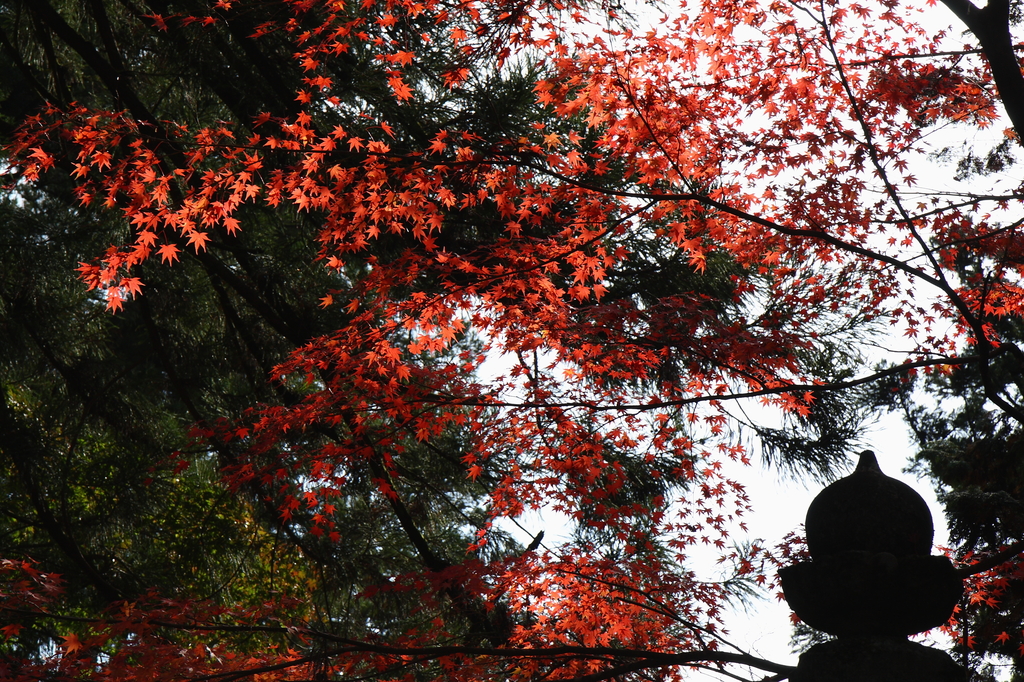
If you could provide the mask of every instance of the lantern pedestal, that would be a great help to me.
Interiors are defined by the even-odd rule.
[[[966,678],[964,670],[946,653],[899,637],[882,637],[862,636],[858,637],[846,637],[816,645],[801,655],[796,672],[791,678],[791,682],[963,682]]]

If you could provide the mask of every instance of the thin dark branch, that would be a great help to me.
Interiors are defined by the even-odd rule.
[[[792,673],[792,667],[745,654],[711,651],[667,652],[613,647],[555,646],[543,648],[503,647],[475,647],[452,645],[428,647],[405,647],[370,643],[338,636],[312,628],[302,627],[185,623],[157,620],[139,620],[132,623],[191,632],[257,632],[300,635],[344,645],[327,653],[282,664],[272,669],[277,669],[327,655],[336,656],[351,653],[373,653],[403,657],[416,656],[429,660],[451,656],[480,656],[498,659],[519,658],[542,659],[559,659],[568,657],[612,660],[621,659],[637,659],[634,669],[680,665],[703,662],[715,662],[739,664],[775,673]],[[59,615],[41,611],[32,611],[0,607],[0,612],[31,617],[100,624],[108,621]],[[195,679],[211,679],[216,676]],[[590,678],[578,678],[577,682]]]
[[[189,682],[200,682],[206,680],[218,680],[227,681],[240,679],[263,673],[281,670],[328,658],[345,652],[341,651],[327,651],[275,664],[239,670],[234,670],[188,678]]]
[[[1002,564],[1010,560],[1024,552],[1024,539],[1012,544],[1003,550],[997,553],[979,561],[975,564],[965,565],[957,569],[957,573],[961,578],[965,578],[986,571]]]
[[[647,192],[618,190],[589,184],[527,160],[510,158],[506,160],[493,160],[488,162],[495,165],[502,163],[527,167],[576,187],[605,195],[640,199],[651,201],[692,201],[715,209],[722,213],[788,236],[813,239],[868,259],[882,262],[941,289],[941,281],[921,269],[913,267],[901,260],[877,251],[851,243],[833,236],[819,228],[809,229],[787,226],[748,212],[712,198],[704,194],[691,192],[681,193],[654,191]]]
[[[947,365],[954,366],[970,364],[980,360],[979,356],[962,356],[937,358],[905,363],[855,379],[825,384],[789,384],[745,392],[702,395],[672,400],[653,400],[647,403],[631,404],[618,403],[603,405],[591,402],[575,401],[553,402],[507,402],[485,398],[468,398],[451,396],[424,398],[423,402],[477,406],[524,408],[548,407],[555,408],[584,408],[597,411],[624,410],[645,411],[710,402],[728,401],[782,394],[832,391],[843,390],[874,382],[882,378],[897,375],[912,369]],[[998,348],[997,353],[1007,351],[1008,343]]]
[[[1024,76],[1015,52],[1019,45],[1013,42],[1010,27],[1010,4],[1008,0],[990,0],[982,8],[967,0],[942,0],[943,4],[955,14],[967,27],[978,41],[981,50],[988,62],[999,97],[1016,132],[1018,141],[1024,144]]]
[[[843,66],[866,66],[888,61],[892,61],[902,59],[927,59],[937,57],[956,57],[974,54],[983,54],[985,51],[981,48],[970,49],[914,53],[904,53],[880,56],[873,59],[845,62]],[[1020,43],[1013,45],[1013,50],[1024,50],[1024,44]]]

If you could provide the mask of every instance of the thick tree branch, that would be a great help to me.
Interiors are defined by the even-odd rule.
[[[51,6],[47,0],[37,0],[31,4],[32,12],[39,17],[44,26],[77,53],[88,66],[93,70],[116,101],[128,109],[136,120],[150,127],[157,137],[163,140],[170,139],[162,125],[149,111],[126,81],[111,64],[102,57],[92,44],[67,23],[61,14]]]
[[[0,50],[14,64],[24,77],[26,82],[30,84],[32,88],[43,100],[50,101],[58,101],[57,97],[47,89],[45,85],[36,78],[32,68],[23,60],[20,54],[16,49],[5,31],[0,26]]]
[[[10,458],[36,512],[38,522],[64,555],[82,570],[89,582],[106,602],[113,603],[124,598],[120,590],[107,580],[86,556],[68,528],[58,520],[52,511],[37,478],[35,463],[47,460],[37,436],[19,422],[7,399],[7,390],[0,393],[0,428],[4,441],[0,451]]]
[[[453,567],[452,563],[437,553],[423,535],[411,514],[399,495],[394,478],[382,462],[382,457],[377,453],[375,445],[360,431],[355,413],[350,410],[343,410],[342,419],[353,440],[371,455],[366,459],[372,475],[390,489],[382,493],[427,570],[436,574]],[[472,635],[499,645],[507,643],[511,634],[506,611],[493,605],[489,609],[481,597],[473,594],[460,581],[452,581],[441,589],[461,615],[469,622]]]
[[[105,49],[107,53],[107,58],[109,62],[117,72],[119,80],[123,80],[127,83],[128,73],[117,47],[112,28],[102,0],[89,0],[89,6]]]
[[[977,39],[990,66],[1000,99],[1017,134],[1018,141],[1024,144],[1024,76],[1015,52],[1016,46],[1013,41],[1010,29],[1009,11],[1010,5],[1009,0],[989,0],[984,7],[978,7],[968,0],[941,0],[964,24]]]

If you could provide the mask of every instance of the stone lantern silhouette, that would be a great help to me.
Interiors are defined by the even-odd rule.
[[[909,486],[882,473],[872,451],[864,451],[854,472],[822,490],[809,506],[805,521],[806,538],[811,560],[779,570],[785,598],[794,612],[809,626],[835,636],[835,640],[816,645],[803,654],[791,682],[965,682],[965,672],[946,653],[908,640],[908,636],[945,624],[963,593],[962,581],[947,557],[930,555],[933,536],[932,516],[923,498]]]

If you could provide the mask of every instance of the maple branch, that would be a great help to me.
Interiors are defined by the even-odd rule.
[[[813,229],[799,228],[786,226],[727,204],[700,193],[687,192],[681,193],[641,192],[609,189],[583,182],[560,173],[547,167],[538,165],[526,160],[509,158],[505,163],[525,166],[577,187],[606,195],[659,201],[693,201],[713,208],[723,213],[788,236],[815,239],[845,251],[887,264],[914,277],[940,288],[941,281],[922,270],[894,257],[842,240],[827,233],[818,226]]]
[[[577,401],[553,402],[513,402],[457,397],[435,398],[425,397],[421,401],[437,404],[522,408],[548,407],[567,408],[574,407],[585,408],[595,411],[622,410],[633,410],[642,411],[710,402],[735,400],[799,392],[812,392],[843,390],[870,383],[889,376],[897,375],[909,370],[926,367],[949,365],[965,365],[982,360],[981,356],[962,356],[922,360],[904,363],[855,379],[825,384],[791,384],[738,393],[700,395],[672,400],[653,400],[647,403],[606,405]],[[1010,344],[1003,344],[996,352],[1010,352]]]
[[[450,645],[428,646],[395,646],[358,641],[311,628],[276,626],[242,626],[190,624],[156,620],[120,621],[61,615],[44,611],[0,607],[0,612],[77,623],[100,625],[106,623],[119,623],[131,625],[144,625],[188,632],[242,632],[277,634],[295,634],[326,640],[343,646],[269,667],[239,671],[230,671],[189,679],[197,681],[223,678],[236,675],[242,676],[297,666],[314,659],[361,652],[398,656],[419,656],[430,659],[461,655],[482,656],[493,658],[539,658],[543,659],[578,658],[637,658],[635,662],[609,671],[572,679],[572,682],[598,682],[626,672],[705,662],[742,665],[784,675],[791,675],[797,669],[749,654],[707,650],[672,652],[602,646],[553,646],[545,648],[519,647],[483,647]]]
[[[190,678],[190,682],[200,682],[204,680],[232,680],[291,667],[314,661],[350,653],[364,651],[390,654],[403,657],[420,656],[424,662],[455,655],[467,655],[500,658],[537,658],[544,659],[579,658],[598,659],[603,658],[642,657],[639,660],[600,672],[574,678],[569,678],[564,682],[600,682],[631,672],[675,666],[688,665],[705,661],[737,664],[775,673],[771,680],[784,680],[796,672],[796,667],[779,664],[750,655],[705,651],[668,654],[659,652],[637,651],[604,647],[553,647],[549,649],[480,649],[468,647],[398,648],[374,646],[365,648],[339,648],[280,663],[243,670],[229,671]]]
[[[721,652],[702,651],[673,654],[659,654],[648,660],[638,660],[612,669],[570,679],[566,682],[601,682],[628,673],[654,668],[684,665],[705,661],[739,664],[784,675],[778,679],[786,679],[796,671],[795,667],[776,663],[750,655]]]
[[[831,32],[823,13],[821,19],[812,15],[812,19],[822,27],[842,85],[852,108],[854,116],[862,130],[868,155],[886,189],[886,193],[899,211],[902,221],[931,264],[933,274],[912,266],[907,262],[831,236],[817,225],[811,230],[788,227],[725,204],[700,193],[665,195],[666,199],[697,201],[727,214],[790,236],[810,237],[852,253],[888,264],[909,275],[933,285],[946,295],[974,333],[979,350],[979,364],[986,396],[1006,413],[1024,424],[1024,412],[1001,397],[995,388],[988,370],[988,364],[992,350],[981,321],[948,282],[933,252],[924,241],[899,196],[879,158],[872,132],[864,117],[835,48]],[[553,170],[534,166],[538,170],[579,186],[586,186]],[[619,195],[638,198],[650,196],[631,192],[614,192]],[[1024,86],[1024,78],[1017,67],[1017,75]],[[655,135],[655,143],[666,153]],[[600,193],[601,188],[587,187]],[[630,98],[635,110],[638,105]]]
[[[595,647],[564,645],[543,648],[521,647],[477,647],[450,645],[408,647],[377,644],[351,639],[308,627],[248,625],[195,624],[160,620],[138,620],[126,621],[95,619],[54,614],[44,611],[32,611],[0,607],[1,612],[36,618],[46,618],[90,624],[118,623],[150,626],[192,632],[257,632],[279,634],[299,634],[344,645],[334,649],[326,655],[333,656],[362,652],[403,657],[416,656],[432,659],[462,655],[502,659],[525,658],[529,659],[596,658],[606,657],[611,659],[634,658],[639,660],[632,664],[634,670],[687,664],[704,661],[740,664],[775,673],[791,674],[796,668],[747,654],[711,651],[669,652],[602,646]],[[573,682],[590,681],[589,677],[574,678]],[[212,679],[217,676],[210,676],[196,679]],[[608,677],[596,677],[592,680],[602,680]]]
[[[200,682],[206,680],[234,680],[274,671],[281,670],[332,657],[345,652],[341,651],[325,651],[279,663],[239,670],[227,671],[187,678],[191,682]]]
[[[930,264],[934,275],[932,283],[948,296],[973,329],[979,331],[976,319],[948,282],[940,265],[916,227],[915,223],[904,205],[881,160],[872,129],[863,113],[861,106],[849,80],[835,45],[831,28],[825,18],[824,5],[820,4],[822,15],[820,22],[839,79],[850,105],[854,117],[861,129],[866,150],[876,173],[884,185],[886,192],[902,219],[904,225],[922,250]]]
[[[980,242],[1005,233],[1011,232],[1024,225],[1024,217],[1023,217],[1006,226],[991,231],[987,233],[944,242],[936,246],[934,250],[936,251],[958,245],[966,245]]]
[[[689,668],[702,670],[742,682],[753,682],[747,678],[727,670],[721,666],[714,667],[710,665],[700,664],[691,664]],[[762,678],[761,682],[768,680],[784,680],[790,677],[790,673],[780,673],[767,678]]]
[[[634,93],[625,80],[617,73],[616,74],[619,88],[626,96],[635,113],[639,116],[647,132],[661,153],[685,184],[690,185],[687,181],[687,176],[679,166],[676,156],[669,153],[665,146],[663,141],[651,125],[649,118],[644,112],[637,101]]]
[[[1018,200],[1022,197],[1018,192],[1002,195],[973,195],[965,193],[937,192],[930,192],[930,196],[940,196],[969,197],[969,199],[939,206],[933,209],[912,214],[911,219],[915,221],[924,219],[966,207],[977,206],[983,201],[990,201],[1004,204],[1009,201]],[[874,224],[885,225],[899,225],[904,223],[905,219],[901,217],[899,219],[887,220],[873,220]],[[1007,228],[1000,228],[986,235],[982,235],[973,239],[983,239],[1001,232]]]
[[[787,227],[733,207],[698,193],[675,195],[667,198],[694,200],[728,214],[790,236],[809,236],[841,249],[894,266],[899,270],[933,285],[945,294],[973,332],[980,351],[980,371],[986,396],[1002,410],[1024,424],[1024,411],[1001,397],[991,379],[988,362],[991,348],[982,322],[950,284],[935,256],[934,250],[929,247],[917,229],[880,159],[871,128],[866,121],[835,46],[830,26],[826,20],[823,6],[821,17],[814,16],[807,8],[798,7],[810,16],[822,29],[841,84],[845,91],[855,119],[861,128],[867,153],[888,195],[902,218],[901,222],[921,248],[922,253],[931,265],[932,274],[903,261],[829,235],[816,224],[813,230]],[[643,122],[656,145],[674,166],[672,159],[640,109],[630,90],[620,79],[620,87]],[[537,169],[569,182],[574,180],[549,169]],[[1018,78],[1024,87],[1024,79],[1013,56],[1013,62]],[[621,196],[638,196],[633,193],[621,192]],[[1003,5],[1008,0],[999,0]]]
[[[946,296],[973,332],[979,349],[979,369],[987,398],[1019,422],[1024,423],[1024,411],[1003,398],[993,382],[989,370],[989,362],[992,349],[987,337],[983,322],[949,283],[934,253],[922,237],[881,161],[872,130],[863,114],[835,45],[831,29],[825,17],[825,7],[821,4],[821,18],[817,17],[805,8],[799,7],[821,26],[841,84],[845,92],[855,119],[861,129],[868,156],[889,197],[902,218],[901,222],[921,248],[922,253],[931,265],[931,274],[904,261],[831,236],[815,224],[813,230],[786,227],[717,201],[699,193],[694,193],[683,196],[748,221],[791,236],[810,236],[847,251],[892,265],[901,271],[935,286]],[[675,168],[675,163],[650,125],[628,87],[620,80],[619,87],[640,117],[656,145]],[[572,180],[551,170],[546,171],[566,181]],[[1017,75],[1024,85],[1024,78],[1017,67]]]
[[[668,617],[684,626],[697,632],[703,633],[731,647],[741,654],[750,655],[747,651],[727,639],[720,634],[686,619],[680,615],[670,606],[655,596],[650,591],[614,581],[603,579],[576,571],[572,571],[556,568],[554,572],[577,577],[592,582],[636,593],[653,602],[656,608],[638,601],[620,597],[620,601],[631,604]],[[697,634],[698,642],[702,639]]]
[[[1024,552],[1024,540],[1020,540],[1012,544],[1003,550],[973,564],[966,565],[956,569],[957,574],[962,578],[981,573],[1007,562],[1016,556]]]
[[[985,50],[982,48],[971,49],[897,54],[885,55],[872,59],[849,62],[844,63],[848,66],[866,66],[892,60],[903,59],[924,59],[948,56],[955,57],[973,54],[982,54]],[[1013,45],[1013,50],[1024,50],[1024,43],[1020,43]]]

